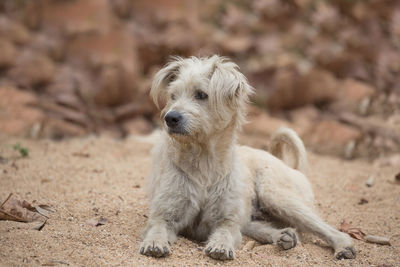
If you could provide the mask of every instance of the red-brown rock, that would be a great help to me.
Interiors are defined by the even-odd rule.
[[[0,67],[3,68],[7,68],[13,65],[14,65],[17,52],[13,44],[9,41],[5,39],[0,38]]]
[[[16,21],[8,19],[8,18],[4,16],[0,16],[0,37],[3,37],[8,39],[16,44],[21,45],[27,44],[31,39],[31,36],[28,30],[21,24]]]
[[[33,87],[39,85],[47,84],[51,82],[53,78],[56,71],[56,68],[52,60],[47,56],[42,54],[36,53],[33,51],[27,50],[23,52],[17,59],[15,67],[11,69],[10,74],[11,77],[18,85],[26,87]]]
[[[304,75],[295,70],[289,69],[285,69],[277,72],[274,78],[275,82],[274,90],[272,90],[269,94],[267,102],[268,108],[275,110],[296,108],[304,105],[331,101],[335,99],[338,92],[338,82],[332,74],[323,70],[313,69]]]
[[[39,110],[28,105],[36,102],[36,96],[29,92],[20,90],[10,87],[0,87],[0,133],[13,136],[21,136],[28,135],[30,131],[35,124],[41,123],[44,117],[43,112]]]
[[[346,147],[350,142],[357,141],[362,137],[362,133],[358,129],[333,120],[326,119],[319,122],[314,125],[314,127],[311,127],[308,133],[303,135],[303,138],[306,143],[311,146],[313,150],[322,153],[337,155],[341,156],[344,155]]]
[[[367,97],[372,97],[376,91],[376,89],[370,85],[364,82],[359,81],[352,79],[346,79],[342,84],[338,96],[338,101],[346,101],[354,103],[358,103]]]

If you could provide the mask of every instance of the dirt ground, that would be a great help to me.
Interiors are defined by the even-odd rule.
[[[13,198],[24,199],[32,203],[47,204],[56,209],[41,231],[33,230],[31,224],[0,220],[0,266],[103,266],[108,265],[131,266],[221,266],[375,266],[400,266],[400,185],[393,183],[395,174],[399,172],[399,166],[361,161],[346,161],[310,153],[309,157],[311,168],[309,177],[315,189],[317,207],[322,217],[332,225],[338,227],[343,218],[366,233],[390,237],[392,246],[385,246],[356,241],[357,258],[353,260],[334,260],[332,251],[319,239],[308,234],[302,235],[302,243],[290,251],[283,251],[272,245],[258,245],[250,251],[238,250],[236,260],[222,263],[204,256],[204,246],[181,237],[172,247],[172,254],[169,258],[155,259],[140,255],[138,251],[142,231],[147,221],[148,205],[145,192],[146,177],[150,169],[150,155],[151,145],[137,142],[132,138],[117,140],[105,137],[89,137],[58,142],[47,140],[35,141],[1,137],[0,142],[0,155],[9,160],[0,162],[0,202],[13,192]],[[11,145],[18,142],[29,148],[30,157],[18,158]],[[87,224],[87,219],[105,217],[109,221],[104,225],[95,227]],[[366,187],[365,182],[372,174],[376,178],[373,187]],[[366,204],[358,204],[361,198],[368,200]],[[251,239],[245,237],[243,245]]]

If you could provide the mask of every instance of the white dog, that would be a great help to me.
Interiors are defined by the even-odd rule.
[[[175,58],[156,74],[151,90],[151,94],[157,107],[161,98],[166,105],[161,113],[165,122],[161,138],[154,148],[152,170],[149,178],[148,193],[150,200],[150,214],[145,237],[140,247],[140,253],[148,256],[161,257],[170,254],[170,244],[175,241],[178,234],[202,242],[206,242],[205,253],[212,258],[222,260],[233,259],[242,239],[242,233],[264,244],[277,244],[284,249],[292,248],[297,245],[298,236],[294,228],[315,233],[325,240],[334,249],[336,258],[355,258],[356,254],[350,237],[325,223],[313,210],[314,197],[311,185],[303,173],[307,165],[306,153],[303,143],[293,130],[282,128],[273,136],[270,148],[272,155],[264,151],[236,145],[237,133],[245,120],[247,99],[252,90],[244,76],[238,70],[237,65],[218,56],[213,56],[208,58]],[[285,224],[286,228],[273,227],[274,220]]]

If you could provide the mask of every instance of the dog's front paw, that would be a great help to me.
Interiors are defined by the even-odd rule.
[[[347,247],[342,250],[338,251],[340,252],[335,253],[335,258],[340,260],[343,259],[352,259],[356,258],[356,249],[355,251],[354,247]]]
[[[206,255],[214,259],[221,260],[233,260],[235,255],[234,256],[234,251],[232,247],[224,245],[225,244],[220,244],[212,242],[211,242],[207,244],[205,251]]]
[[[276,235],[275,240],[275,241],[279,246],[285,250],[291,249],[297,245],[297,241],[298,239],[297,234],[295,230],[291,228],[287,228],[280,230],[280,232]]]
[[[140,253],[143,255],[155,257],[163,257],[167,256],[171,254],[170,249],[168,242],[163,242],[160,240],[144,240],[140,246]]]

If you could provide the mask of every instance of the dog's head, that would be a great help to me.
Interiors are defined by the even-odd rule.
[[[237,65],[219,56],[214,56],[207,58],[182,58],[176,57],[163,68],[155,75],[150,93],[156,105],[159,107],[160,100],[164,102],[165,106],[162,110],[161,115],[164,120],[164,126],[170,135],[179,139],[186,138],[191,138],[197,140],[204,140],[210,137],[214,134],[221,132],[231,126],[233,130],[239,128],[245,120],[245,106],[252,89],[244,75],[239,72]]]

